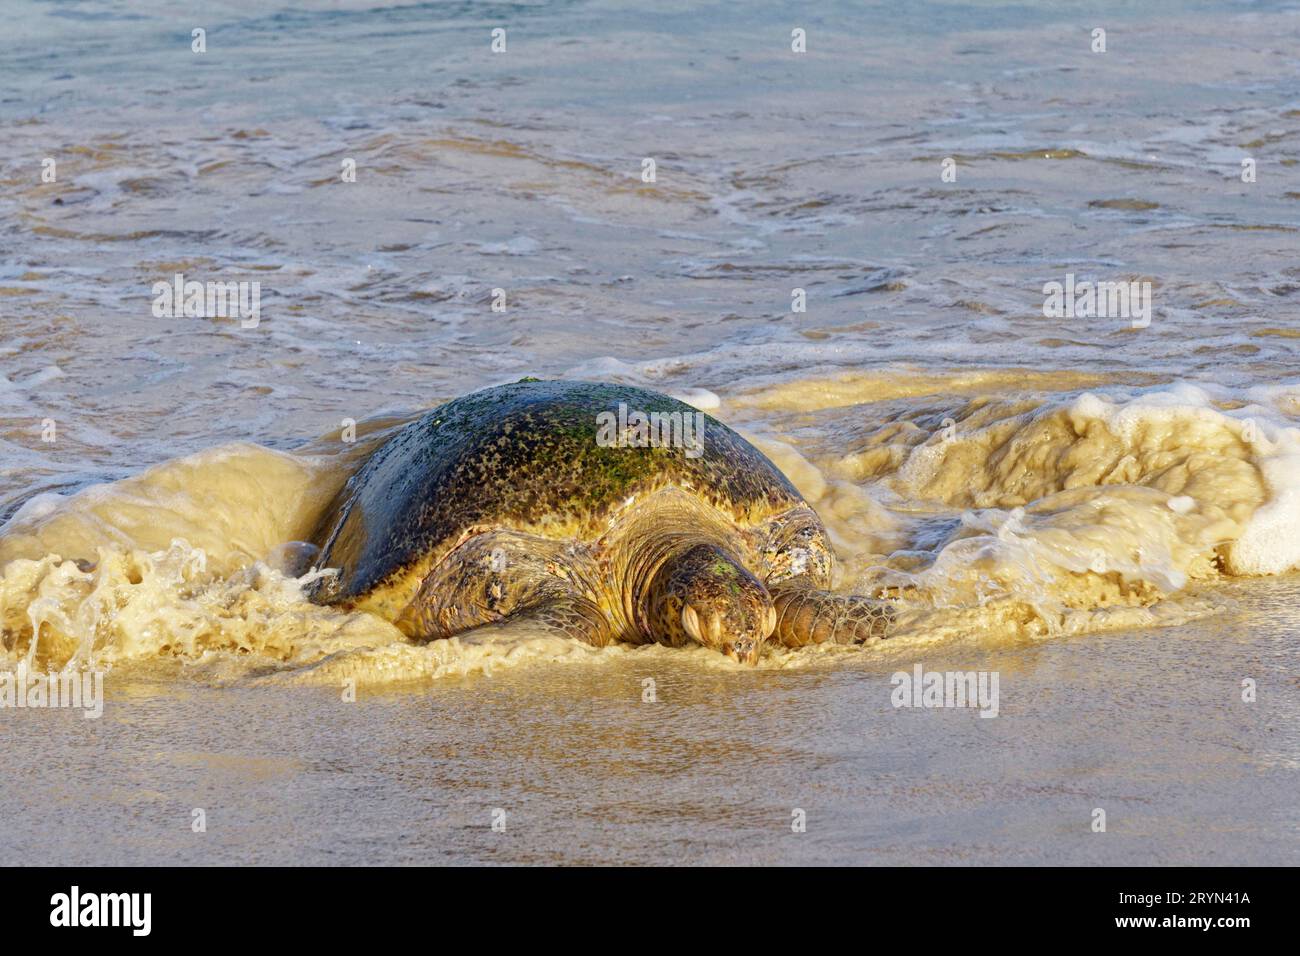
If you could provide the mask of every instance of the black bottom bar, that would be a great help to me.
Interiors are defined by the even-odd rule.
[[[456,932],[491,940],[510,928],[544,937],[567,931],[590,940],[632,932],[648,942],[659,929],[681,923],[734,944],[775,924],[816,926],[818,933],[848,931],[865,946],[930,939],[946,947],[956,942],[1074,941],[1099,937],[1143,941],[1204,939],[1226,944],[1282,933],[1294,921],[1294,872],[1280,869],[880,869],[539,871],[520,869],[117,869],[11,869],[6,872],[6,933],[14,942],[33,934],[48,942],[76,933],[79,944],[104,941],[271,942],[281,938],[303,945],[375,944],[374,933]]]

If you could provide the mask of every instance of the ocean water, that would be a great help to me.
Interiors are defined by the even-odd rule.
[[[903,4],[455,3],[155,4],[93,1],[12,4],[0,42],[0,623],[5,669],[105,673],[102,717],[67,709],[1,708],[0,863],[1295,863],[1300,857],[1300,577],[1300,5],[1288,2]],[[685,397],[742,432],[781,466],[828,523],[840,561],[836,588],[890,598],[907,614],[893,639],[867,648],[770,649],[754,670],[701,650],[587,647],[551,637],[410,644],[385,620],[308,603],[291,556],[338,487],[385,435],[441,400],[527,375],[626,382]],[[923,670],[997,673],[998,717],[963,708],[894,707],[894,673]],[[259,321],[155,313],[155,284],[185,280],[260,283]],[[1046,316],[1044,285],[1072,280],[1149,288],[1149,314]]]

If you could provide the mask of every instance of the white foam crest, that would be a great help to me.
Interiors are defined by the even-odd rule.
[[[896,418],[869,424],[857,451],[822,463],[818,482],[797,477],[800,463],[763,444],[813,502],[857,575],[846,581],[851,588],[894,597],[905,604],[943,613],[927,623],[940,631],[963,619],[968,626],[1034,634],[1171,619],[1163,605],[1186,603],[1183,593],[1191,582],[1229,575],[1279,574],[1300,565],[1300,433],[1274,406],[1293,392],[1243,395],[1221,386],[1181,384],[1146,391],[1069,394],[1039,403],[1018,399],[991,402],[981,395],[942,419],[929,407],[922,427]],[[855,527],[825,500],[826,472],[854,475],[853,489],[869,489],[868,508],[894,517]]]

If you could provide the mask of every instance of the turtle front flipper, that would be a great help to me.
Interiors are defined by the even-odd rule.
[[[536,637],[544,635],[577,639],[595,647],[606,646],[614,642],[613,633],[600,609],[591,601],[575,592],[554,594],[537,604],[521,606],[507,615],[491,623],[481,625],[457,634],[457,638],[471,644],[481,638],[493,640]]]
[[[580,550],[558,542],[508,530],[478,534],[461,543],[424,577],[413,600],[398,617],[395,625],[410,637],[420,641],[438,640],[482,628],[501,628],[541,630],[574,637],[599,647],[614,640],[610,623],[594,599],[595,595],[587,580],[590,576],[589,560]]]
[[[774,585],[770,587],[778,622],[772,638],[786,647],[797,647],[820,643],[853,644],[870,643],[887,638],[896,617],[895,607],[887,602],[856,595],[844,595],[794,583]]]

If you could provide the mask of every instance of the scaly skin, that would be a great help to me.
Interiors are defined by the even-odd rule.
[[[885,638],[895,618],[895,609],[887,603],[856,595],[838,595],[815,589],[793,585],[776,585],[772,591],[776,615],[775,638],[786,647],[797,647],[828,642],[839,644],[854,644],[874,642]]]

